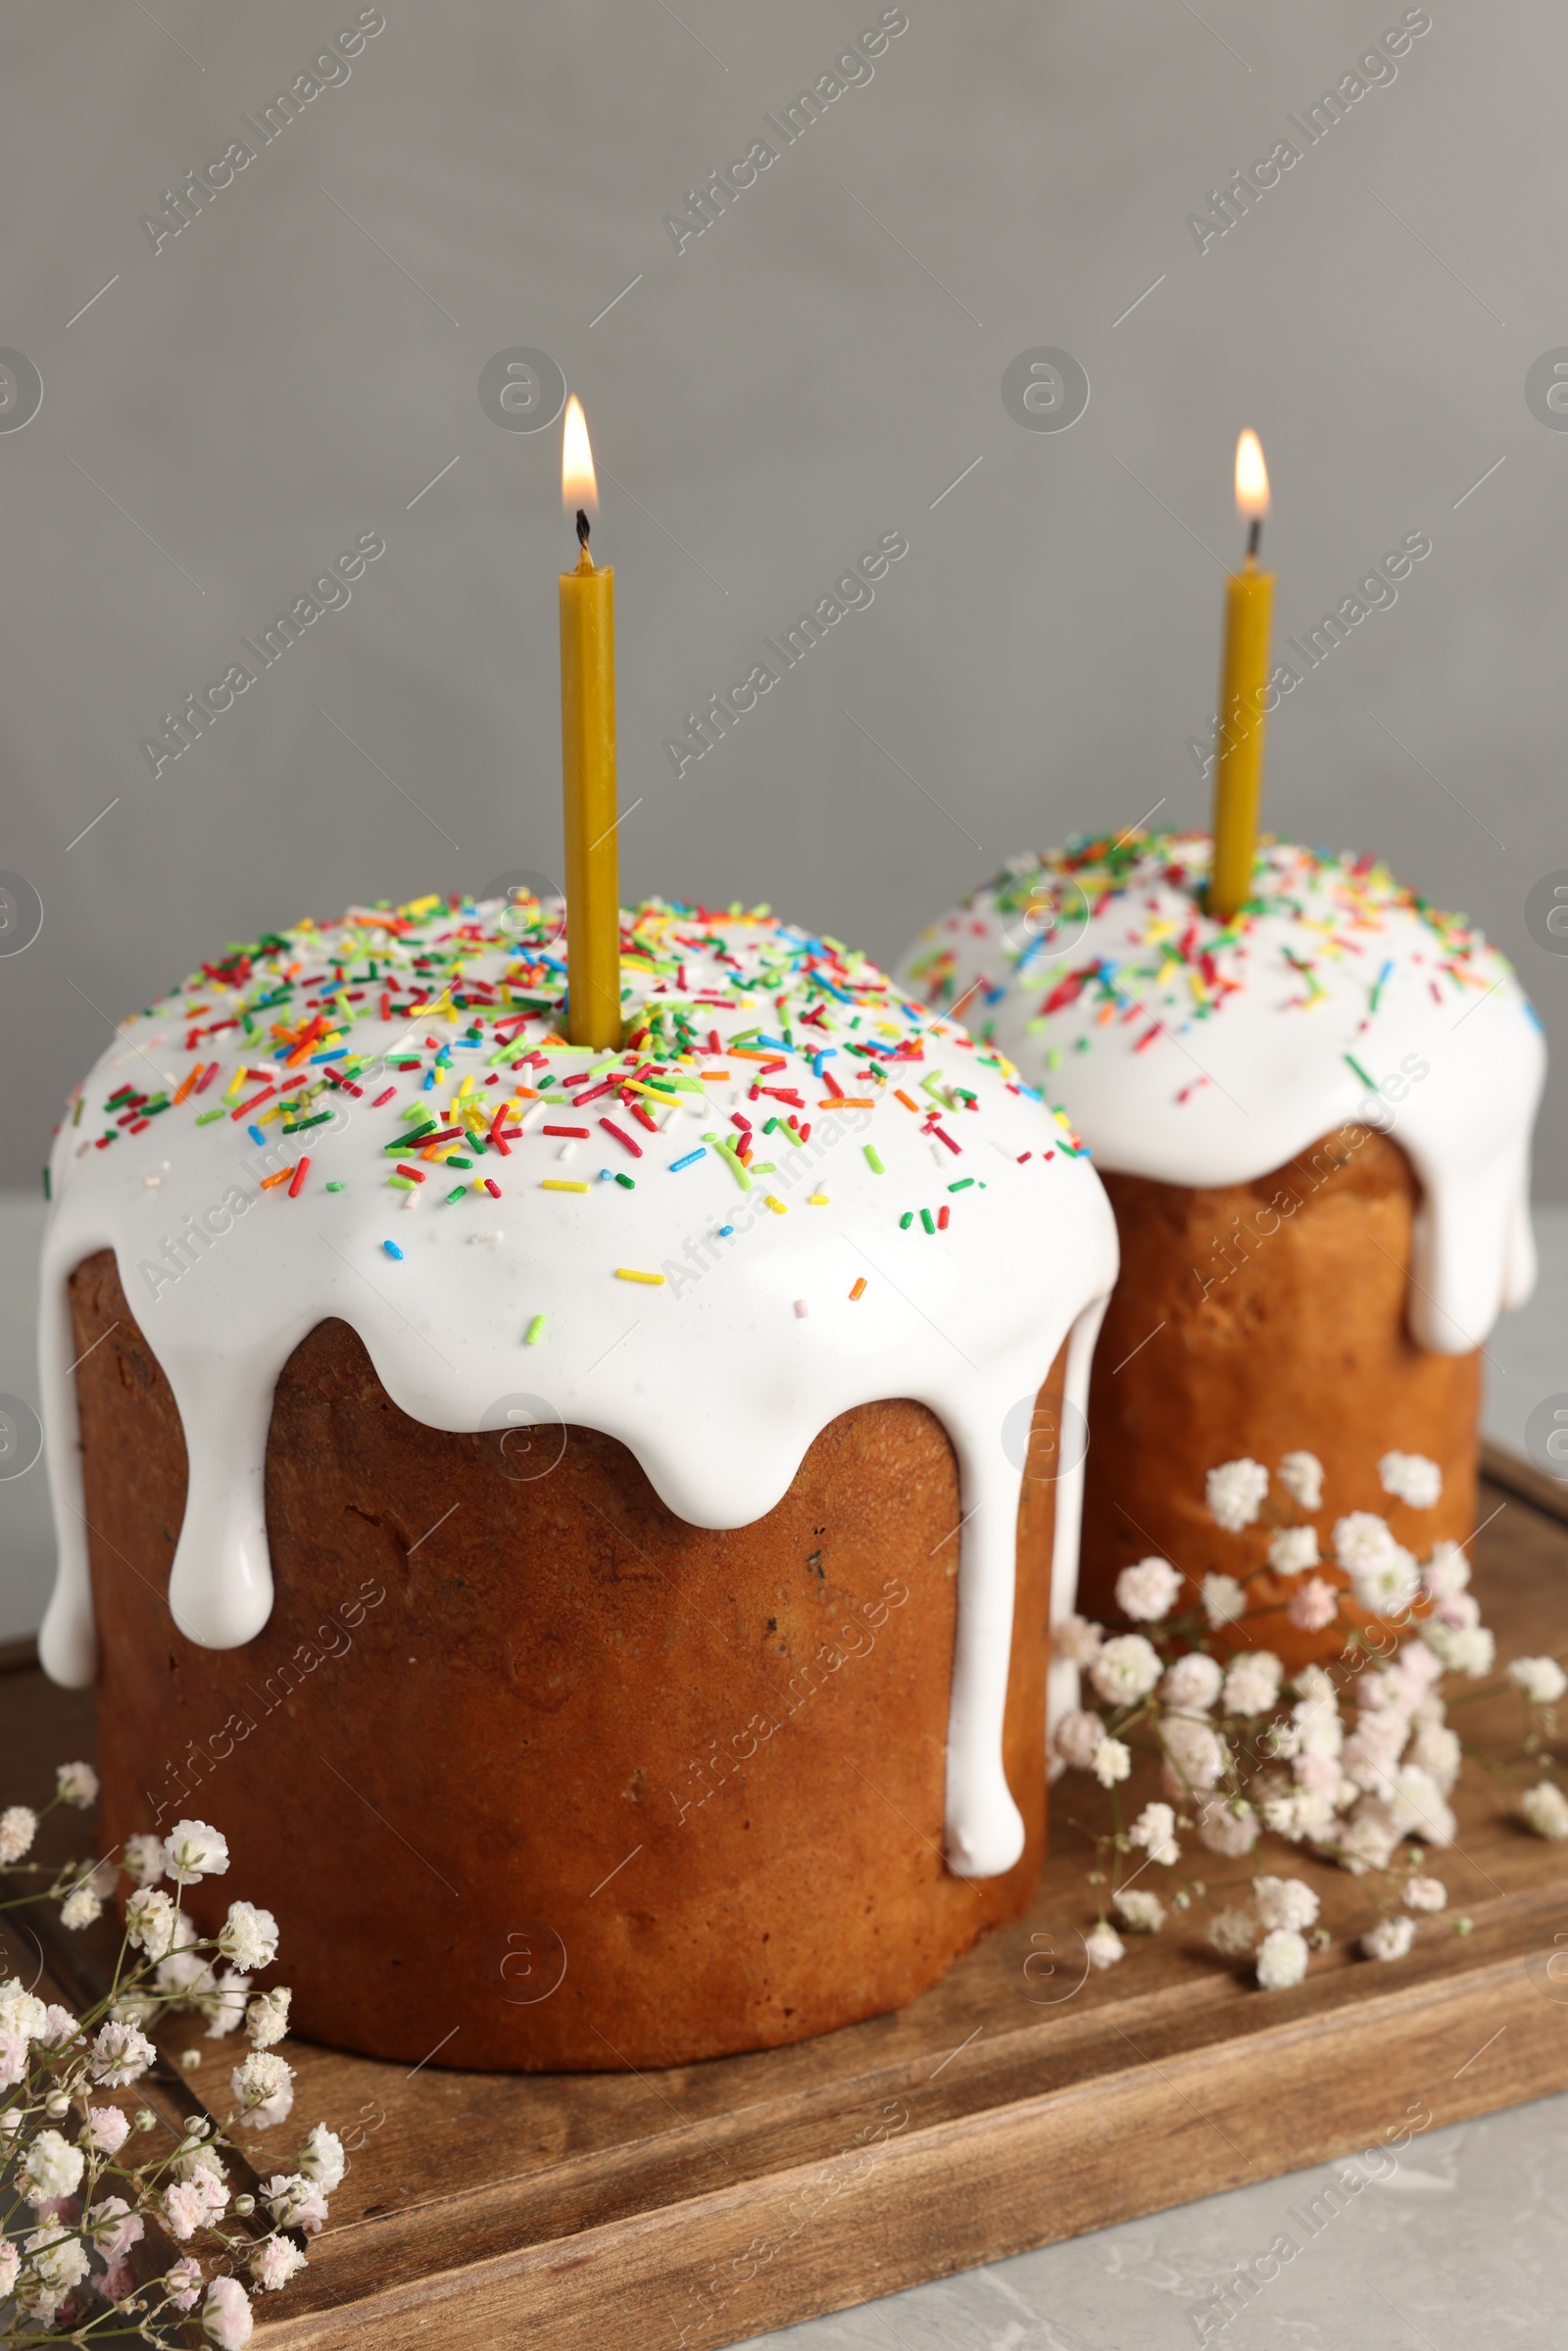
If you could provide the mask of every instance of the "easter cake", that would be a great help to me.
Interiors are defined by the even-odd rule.
[[[1070,1129],[994,1048],[909,1001],[860,955],[765,913],[647,903],[622,916],[623,1046],[596,1053],[563,1042],[565,949],[559,907],[426,898],[233,945],[118,1033],[57,1131],[43,1264],[42,1381],[61,1560],[40,1647],[58,1681],[97,1684],[107,1843],[196,1814],[222,1826],[247,1891],[288,1917],[295,2030],[333,2045],[451,2067],[619,2070],[780,2044],[905,2004],[1031,1896],[1045,1845],[1044,1722],[1052,1581],[1070,1600],[1081,1463],[1061,1450],[1117,1261],[1111,1209]]]
[[[900,967],[906,986],[1008,1054],[1068,1115],[1092,1151],[1117,1214],[1122,1267],[1095,1358],[1082,1562],[1084,1606],[1108,1611],[1118,1570],[1148,1553],[1242,1577],[1267,1565],[1270,1514],[1216,1530],[1203,1503],[1203,1471],[1241,1458],[1269,1470],[1303,1447],[1323,1463],[1329,1509],[1388,1509],[1400,1543],[1424,1557],[1437,1540],[1466,1541],[1475,1529],[1481,1349],[1499,1312],[1525,1298],[1534,1281],[1528,1149],[1545,1064],[1540,1024],[1504,957],[1460,916],[1441,912],[1374,860],[1264,841],[1247,905],[1227,922],[1204,911],[1211,845],[1206,834],[1134,832],[1020,858],[923,934]],[[1315,1644],[1288,1610],[1307,1562],[1253,1588],[1264,1603],[1245,1634],[1303,1658]],[[1330,1559],[1312,1572],[1343,1587],[1344,1564]]]

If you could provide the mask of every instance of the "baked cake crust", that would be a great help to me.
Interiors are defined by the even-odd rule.
[[[1003,1760],[1027,1834],[1017,1864],[995,1878],[956,1877],[943,1862],[945,1779],[958,1583],[958,1470],[952,1441],[931,1410],[907,1399],[858,1404],[821,1430],[777,1507],[733,1531],[688,1526],[662,1502],[626,1445],[592,1430],[462,1435],[423,1426],[392,1403],[349,1325],[325,1320],[291,1353],[276,1387],[266,1464],[266,1509],[276,1599],[264,1631],[237,1649],[196,1646],[172,1624],[167,1593],[187,1484],[184,1437],[172,1392],[122,1291],[112,1251],[78,1265],[71,1285],[99,1675],[106,1844],[195,1812],[222,1825],[246,1894],[286,1919],[294,2028],[305,2037],[410,2063],[528,2071],[662,2066],[787,2042],[905,2005],[990,1927],[1022,1914],[1045,1852],[1044,1702],[1054,1489],[1046,1477],[1066,1348],[1043,1388],[1022,1493]],[[222,1883],[193,1889],[189,1907],[211,1925],[225,1906]]]

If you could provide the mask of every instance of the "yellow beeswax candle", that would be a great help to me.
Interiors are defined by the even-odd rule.
[[[1236,464],[1236,496],[1239,510],[1250,524],[1248,550],[1243,569],[1229,578],[1215,763],[1212,870],[1206,901],[1207,910],[1218,919],[1229,920],[1250,896],[1259,816],[1265,723],[1263,702],[1268,676],[1273,575],[1258,568],[1257,554],[1262,519],[1268,506],[1267,474],[1256,434],[1247,429],[1239,439]]]
[[[567,940],[567,1029],[571,1043],[595,1049],[618,1047],[621,1039],[612,566],[596,566],[589,550],[589,514],[597,508],[595,476],[583,411],[574,394],[566,406],[563,455],[563,498],[568,514],[575,511],[580,552],[576,569],[560,575],[563,762]]]

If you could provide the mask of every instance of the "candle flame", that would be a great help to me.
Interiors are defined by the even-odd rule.
[[[1237,506],[1243,517],[1250,521],[1261,519],[1269,510],[1269,486],[1263,455],[1257,435],[1249,427],[1241,433],[1237,448],[1235,477]]]
[[[568,400],[564,416],[563,451],[563,504],[569,516],[582,508],[592,516],[599,513],[595,472],[586,421],[580,401],[574,393]]]

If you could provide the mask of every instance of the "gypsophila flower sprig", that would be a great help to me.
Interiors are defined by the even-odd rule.
[[[275,2128],[293,2107],[294,2070],[274,2046],[287,2033],[288,1987],[253,1989],[252,1977],[275,1961],[280,1935],[270,1912],[235,1899],[216,1936],[203,1935],[182,1909],[186,1887],[228,1871],[225,1839],[206,1822],[180,1821],[166,1838],[134,1837],[120,1863],[73,1862],[58,1870],[32,1859],[41,1821],[59,1805],[84,1810],[96,1800],[97,1779],[87,1764],[62,1766],[54,1798],[38,1812],[19,1804],[0,1811],[0,1910],[51,1902],[73,1932],[99,1918],[122,1873],[132,1886],[109,1992],[79,2016],[40,1998],[14,1976],[0,1986],[0,2345],[35,2343],[43,2332],[80,2344],[131,2337],[162,2343],[175,2325],[195,2321],[220,2351],[239,2351],[254,2331],[253,2295],[280,2291],[308,2261],[304,2240],[319,2231],[347,2165],[341,2139],[319,2122],[258,2196],[232,2191],[226,2160],[247,2155],[235,2133]],[[245,2028],[249,2048],[228,2077],[233,2105],[224,2120],[120,2103],[160,2062],[152,2034],[165,2017],[194,2009],[206,2019],[209,2039]],[[160,2274],[153,2247],[172,2240],[180,2251]]]
[[[1449,1708],[1512,1690],[1524,1710],[1520,1742],[1511,1754],[1477,1753],[1524,1828],[1544,1837],[1568,1840],[1568,1798],[1551,1746],[1568,1674],[1554,1657],[1518,1657],[1494,1680],[1494,1638],[1482,1622],[1462,1545],[1435,1541],[1424,1560],[1399,1541],[1378,1508],[1325,1509],[1323,1464],[1301,1449],[1269,1467],[1249,1458],[1215,1465],[1201,1482],[1209,1518],[1229,1536],[1257,1527],[1267,1561],[1242,1579],[1196,1559],[1182,1565],[1148,1556],[1120,1571],[1114,1596],[1130,1631],[1071,1618],[1055,1630],[1055,1654],[1080,1669],[1084,1700],[1054,1727],[1054,1765],[1092,1775],[1108,1793],[1109,1825],[1078,1823],[1093,1837],[1099,1921],[1088,1941],[1093,1967],[1108,1969],[1127,1955],[1126,1934],[1152,1935],[1199,1901],[1210,1910],[1209,1943],[1226,1958],[1250,1958],[1263,1989],[1289,1989],[1332,1937],[1318,1922],[1318,1896],[1302,1879],[1267,1875],[1213,1887],[1182,1870],[1184,1842],[1230,1861],[1245,1861],[1265,1830],[1358,1880],[1374,1914],[1354,1941],[1363,1958],[1390,1964],[1411,1951],[1421,1925],[1446,1910],[1446,1886],[1426,1871],[1428,1851],[1452,1845],[1456,1826],[1449,1798],[1470,1749],[1447,1720]],[[1421,1454],[1390,1450],[1377,1465],[1380,1489],[1413,1514],[1435,1507],[1443,1492],[1440,1466]],[[1340,1632],[1338,1656],[1294,1670],[1266,1642],[1282,1615],[1294,1636]],[[1125,1822],[1122,1788],[1140,1751],[1159,1759],[1163,1797]],[[1439,1687],[1454,1680],[1469,1686],[1446,1699]]]

